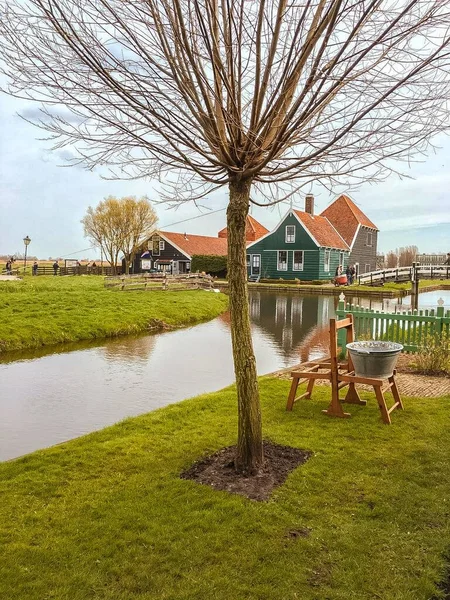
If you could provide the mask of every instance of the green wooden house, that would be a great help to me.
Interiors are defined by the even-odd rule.
[[[291,208],[274,230],[247,246],[247,262],[248,276],[252,278],[271,279],[281,279],[320,280],[333,279],[338,266],[342,265],[344,273],[348,263],[350,248],[328,219],[322,216],[313,214],[313,196],[307,196],[305,205],[306,211],[302,211]]]

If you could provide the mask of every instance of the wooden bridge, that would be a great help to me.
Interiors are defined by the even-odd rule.
[[[382,285],[387,282],[395,282],[416,281],[420,279],[450,279],[450,265],[418,265],[416,264],[411,266],[379,270],[358,275],[358,282],[363,285],[371,285],[373,286]]]

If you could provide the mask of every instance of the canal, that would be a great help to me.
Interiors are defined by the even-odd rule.
[[[224,314],[213,321],[185,329],[145,336],[116,338],[100,342],[69,345],[35,352],[9,353],[0,358],[0,460],[6,460],[83,435],[131,416],[135,416],[192,396],[219,389],[234,381],[228,314]],[[337,298],[289,293],[253,291],[250,295],[250,309],[254,345],[259,374],[269,373],[316,357],[326,352],[327,335],[324,326],[335,313]],[[378,310],[395,310],[397,299],[382,300],[354,299],[355,303]],[[434,305],[438,298],[446,296],[446,305],[450,305],[450,291],[421,295],[421,302]],[[408,297],[402,302],[407,307]]]

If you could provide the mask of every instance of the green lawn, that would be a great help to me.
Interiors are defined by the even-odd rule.
[[[267,502],[259,503],[178,478],[180,472],[197,459],[236,441],[236,401],[234,388],[185,401],[73,441],[0,466],[0,598],[19,600],[354,600],[430,600],[445,570],[444,554],[450,549],[450,397],[435,399],[405,399],[405,412],[394,411],[392,427],[383,425],[373,396],[366,407],[351,406],[352,419],[332,419],[322,415],[328,389],[320,388],[316,399],[296,405],[292,413],[284,412],[289,382],[264,377],[261,382],[265,437],[279,443],[309,449],[314,453],[307,463],[295,470]],[[291,530],[311,531],[305,538],[288,536]]]
[[[350,289],[354,289],[358,291],[368,290],[371,291],[378,290],[411,291],[411,282],[405,282],[399,283],[391,282],[387,282],[382,286],[377,286],[361,285],[355,284],[349,287]],[[429,287],[429,286],[450,285],[450,280],[441,280],[437,279],[431,280],[427,280],[419,280],[419,288],[421,289]]]
[[[59,343],[115,336],[146,331],[157,320],[176,326],[186,325],[216,317],[227,308],[227,297],[222,294],[208,293],[204,291],[180,292],[149,292],[141,291],[123,292],[117,289],[104,289],[102,277],[62,277],[40,276],[26,278],[22,281],[0,281],[0,351],[32,348]]]

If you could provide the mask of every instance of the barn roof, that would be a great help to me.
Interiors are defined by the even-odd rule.
[[[194,255],[208,255],[227,256],[227,239],[215,237],[170,232],[162,231],[157,232],[184,253],[190,257]]]
[[[318,215],[312,215],[306,212],[298,210],[293,210],[293,212],[306,229],[320,246],[345,250],[349,251],[349,246],[333,225],[326,217]]]
[[[339,232],[349,246],[352,246],[359,226],[361,225],[379,231],[376,226],[347,195],[341,195],[320,214],[327,218]]]
[[[251,216],[247,214],[246,235],[246,241],[255,241],[270,232],[269,230]],[[218,238],[227,238],[227,226],[218,232]]]

